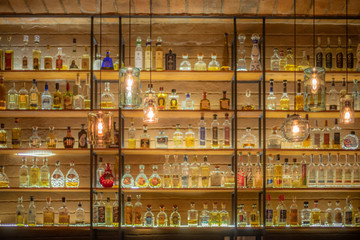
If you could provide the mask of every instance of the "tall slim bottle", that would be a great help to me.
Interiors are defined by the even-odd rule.
[[[34,37],[35,47],[32,52],[33,54],[33,69],[36,70],[40,70],[41,64],[41,50],[39,48],[40,37],[39,35],[35,35]]]
[[[229,63],[229,55],[228,38],[228,33],[225,33],[224,36],[224,41],[223,54],[223,58],[221,66],[221,71],[226,71],[230,70]]]

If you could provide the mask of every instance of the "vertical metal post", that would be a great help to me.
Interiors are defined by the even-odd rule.
[[[265,210],[266,202],[266,112],[265,108],[266,104],[266,74],[265,67],[266,67],[265,63],[266,55],[265,49],[266,29],[266,20],[264,16],[263,21],[263,34],[262,32],[263,38],[263,47],[262,45],[263,50],[262,67],[263,65],[262,73],[262,79],[263,95],[262,93],[263,101],[263,112],[262,116],[263,124],[263,147],[262,145],[263,152],[262,157],[263,155],[263,207],[262,212],[263,217],[262,219],[264,232],[266,232],[265,220],[266,218],[266,208]]]
[[[237,193],[237,187],[238,189],[237,182],[238,169],[237,152],[237,121],[238,118],[237,113],[237,71],[235,65],[236,65],[237,51],[236,37],[237,35],[237,22],[235,17],[233,20],[234,27],[233,25],[234,31],[234,42],[233,49],[234,53],[233,54],[234,56],[232,60],[233,60],[234,82],[234,97],[233,101],[234,101],[233,107],[234,113],[234,119],[235,119],[233,128],[235,129],[233,139],[234,137],[234,169],[235,177],[234,175],[235,180],[234,199],[232,209],[233,213],[234,212],[233,216],[233,220],[235,228],[234,240],[237,236],[237,202],[238,198]]]
[[[93,155],[94,151],[93,146],[94,145],[90,144],[90,239],[92,240],[94,235],[93,230],[93,184],[92,186],[93,180]],[[94,18],[92,15],[91,20],[91,32],[90,41],[91,45],[90,52],[91,52],[90,57],[90,71],[91,69],[90,78],[90,109],[92,112],[93,108],[93,98],[94,100],[93,91],[93,57],[94,51],[93,47],[94,41],[93,43],[94,25]]]
[[[118,172],[118,191],[119,209],[119,213],[118,219],[119,217],[118,235],[119,239],[123,239],[122,228],[121,229],[122,221],[122,197],[121,186],[121,182],[123,167],[123,159],[124,161],[122,154],[122,144],[123,140],[121,136],[123,135],[124,128],[122,127],[124,126],[123,121],[122,110],[120,106],[119,105],[118,119],[119,123],[118,140],[119,141],[118,148],[118,157],[119,161]],[[122,50],[122,37],[123,39],[122,32],[122,19],[123,18],[119,17],[119,56],[122,56],[123,51]],[[122,62],[120,61],[119,65],[122,65]],[[119,91],[120,93],[120,89],[119,87]]]

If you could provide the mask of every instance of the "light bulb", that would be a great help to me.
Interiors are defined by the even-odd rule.
[[[149,107],[149,111],[147,112],[146,117],[149,122],[151,122],[155,121],[154,116],[155,118],[155,115],[153,107]]]
[[[99,135],[103,134],[104,125],[102,119],[103,118],[100,118],[98,123],[97,124],[97,130]]]
[[[298,125],[294,125],[292,128],[292,132],[296,134],[297,132],[298,134],[300,130]]]
[[[348,107],[347,106],[344,110],[345,114],[344,112],[344,123],[350,123],[351,119],[351,109]]]
[[[311,87],[311,92],[312,94],[316,94],[318,92],[319,88],[319,79],[317,77],[317,72],[316,68],[313,68],[312,72]]]
[[[125,81],[126,83],[126,96],[127,98],[131,98],[132,96],[132,89],[134,81],[132,74],[127,74]]]

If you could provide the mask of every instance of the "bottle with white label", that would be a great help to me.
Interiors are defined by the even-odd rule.
[[[141,37],[137,37],[137,41],[135,51],[135,67],[141,70],[143,69],[143,54],[141,45],[141,41],[142,41]]]

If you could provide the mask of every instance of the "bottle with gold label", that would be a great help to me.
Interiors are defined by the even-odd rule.
[[[318,201],[314,201],[314,207],[311,211],[311,226],[321,226],[321,211],[318,207]]]
[[[201,186],[202,188],[206,188],[210,187],[210,163],[207,162],[207,156],[204,156],[204,161],[205,162],[201,163],[200,169],[201,179]]]
[[[81,70],[89,70],[90,68],[90,57],[88,52],[88,48],[89,47],[85,46],[84,53],[82,56],[81,61]]]
[[[23,198],[22,196],[18,198],[18,204],[16,208],[16,215],[15,213],[16,219],[16,225],[19,226],[24,226],[25,224],[25,209],[23,203]]]
[[[259,211],[257,210],[257,206],[256,204],[252,204],[252,210],[249,214],[250,222],[251,227],[258,227],[260,225],[259,220]]]
[[[220,226],[220,214],[218,210],[217,209],[217,202],[213,202],[213,209],[214,210],[210,211],[210,219],[209,223],[210,227],[213,226]]]
[[[11,49],[11,44],[12,36],[9,36],[7,37],[8,45],[5,51],[4,64],[4,70],[6,71],[10,71],[14,69],[14,52],[12,48]]]
[[[176,94],[176,89],[172,89],[172,93],[168,96],[169,102],[169,109],[172,110],[178,110],[179,100],[179,95]]]
[[[55,136],[54,129],[55,127],[54,126],[50,126],[49,129],[49,134],[47,138],[46,137],[46,142],[47,148],[56,148],[57,144],[57,140]]]
[[[287,80],[283,80],[283,94],[280,100],[280,110],[290,110],[290,100],[287,93]]]
[[[150,136],[147,131],[148,127],[149,126],[145,125],[143,127],[143,133],[140,137],[140,148],[145,149],[149,149],[150,147]]]
[[[59,90],[59,83],[56,83],[56,90],[54,94],[53,95],[53,104],[52,109],[55,110],[61,110],[62,108],[62,94]]]
[[[43,188],[50,188],[50,173],[49,168],[47,164],[48,164],[48,159],[45,157],[43,160],[43,165],[40,169],[40,187]]]
[[[220,110],[229,110],[230,106],[230,99],[226,97],[226,91],[223,91],[223,98],[220,99]]]
[[[73,95],[70,91],[70,84],[71,83],[67,82],[66,87],[66,91],[63,96],[63,109],[66,110],[71,110],[73,106]]]
[[[59,47],[58,50],[57,54],[55,56],[55,62],[56,70],[67,70],[67,69],[66,60],[65,62],[66,57],[64,53],[63,55],[62,48]]]
[[[50,45],[47,45],[47,48],[44,59],[44,70],[53,70],[53,58],[50,54]]]
[[[68,226],[70,223],[70,213],[66,205],[66,201],[65,197],[62,197],[62,202],[63,206],[59,208],[58,213],[58,223],[59,225]]]
[[[146,71],[150,71],[152,68],[153,63],[152,60],[152,53],[153,49],[151,47],[151,38],[149,37],[148,36],[146,41],[145,58],[145,69]]]
[[[140,200],[141,199],[141,195],[139,194],[140,195],[136,195],[137,202],[135,203],[134,208],[134,226],[137,227],[142,226],[142,204]]]
[[[21,146],[21,129],[18,125],[19,123],[19,119],[17,118],[15,118],[15,124],[13,128],[12,129],[12,147],[15,148],[20,148]]]
[[[167,215],[164,210],[165,210],[165,209],[164,205],[160,205],[160,211],[157,215],[156,219],[157,225],[157,227],[166,227],[168,226],[168,222]]]
[[[163,87],[160,87],[159,92],[157,95],[158,104],[157,108],[159,109],[157,110],[165,110],[166,108],[166,102],[167,94],[163,92]]]
[[[33,85],[31,89],[30,90],[30,110],[38,110],[40,108],[39,99],[40,94],[37,87],[37,83],[36,79],[33,79]]]
[[[189,128],[188,130],[185,134],[185,147],[188,148],[194,148],[195,146],[195,134],[192,129],[192,125],[190,124],[189,123]]]
[[[303,111],[304,109],[304,97],[302,93],[301,92],[301,81],[299,78],[297,81],[297,92],[295,98],[295,109],[298,111]]]
[[[150,177],[149,179],[149,183],[151,188],[160,188],[162,185],[162,183],[160,175],[158,173],[158,167],[159,166],[155,165],[153,167],[153,173]]]
[[[43,225],[46,226],[53,226],[54,224],[54,209],[51,205],[51,199],[52,198],[48,197],[47,198],[46,206],[43,209]]]
[[[203,92],[203,98],[200,102],[200,110],[210,110],[210,102],[207,98],[207,92]]]
[[[163,49],[161,45],[162,41],[161,37],[158,37],[157,40],[156,44],[155,57],[155,61],[156,71],[163,71],[164,61],[164,54]]]
[[[110,198],[108,196],[107,199],[105,206],[105,225],[108,226],[112,226],[113,222],[113,210],[112,206],[110,202]]]
[[[22,65],[21,69],[24,70],[28,70],[29,68],[29,59],[27,46],[29,41],[29,39],[28,35],[24,35],[23,42],[24,43],[23,47],[21,51],[22,51],[22,55],[21,64]]]
[[[36,188],[40,187],[40,169],[37,165],[37,159],[35,156],[33,159],[33,165],[30,169],[29,187],[32,188]]]
[[[27,161],[25,157],[23,157],[22,160],[22,165],[19,170],[19,187],[21,188],[25,188],[29,187],[29,168],[27,166]]]
[[[39,35],[35,35],[34,37],[35,47],[32,52],[33,54],[33,69],[36,70],[40,70],[41,66],[41,50],[39,48],[40,37]]]
[[[124,221],[125,226],[132,226],[133,224],[133,205],[131,201],[131,195],[127,195],[127,202],[125,204],[125,211],[124,215],[125,213]]]
[[[26,88],[25,87],[25,82],[23,82],[23,87],[19,90],[18,95],[18,102],[19,110],[27,110],[29,107],[29,94]],[[1,104],[1,99],[0,101],[0,106]],[[1,110],[1,105],[0,108]]]

